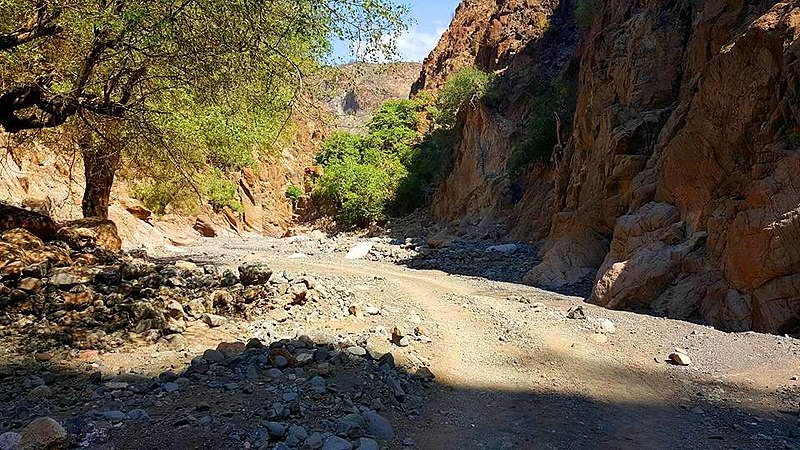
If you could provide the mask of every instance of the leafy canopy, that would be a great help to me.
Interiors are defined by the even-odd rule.
[[[0,127],[10,132],[64,125],[103,134],[102,116],[122,120],[120,140],[137,176],[147,179],[137,191],[160,208],[181,195],[175,191],[202,190],[213,194],[212,203],[229,204],[218,200],[231,191],[215,183],[207,190],[208,180],[226,179],[226,172],[249,166],[272,153],[274,145],[292,129],[289,120],[305,84],[306,75],[320,69],[320,63],[330,51],[330,37],[361,43],[363,56],[393,54],[395,38],[405,28],[408,9],[390,0],[157,0],[0,0]]]
[[[363,225],[384,220],[389,213],[406,213],[424,205],[430,198],[439,181],[453,144],[453,130],[439,129],[427,134],[419,131],[421,119],[430,107],[429,99],[414,100],[389,100],[377,109],[367,127],[367,134],[335,133],[326,140],[316,162],[326,167],[323,176],[318,180],[314,189],[314,197],[318,202],[328,207],[328,212],[347,225]]]

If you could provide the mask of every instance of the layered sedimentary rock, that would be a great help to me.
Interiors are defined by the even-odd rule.
[[[625,0],[614,2],[576,2],[595,5],[597,10],[584,30],[575,57],[579,72],[573,131],[552,171],[555,189],[533,184],[526,186],[523,196],[552,197],[551,229],[543,247],[542,262],[525,277],[531,284],[558,287],[594,278],[590,302],[614,308],[650,310],[677,318],[698,319],[725,329],[788,332],[800,332],[800,5],[796,1],[658,0],[645,2]],[[491,130],[480,129],[481,142],[458,147],[455,161],[490,151],[503,155],[485,142],[500,128],[489,124]],[[517,230],[534,218],[517,214],[509,205],[487,205],[490,214],[506,217]],[[490,188],[476,184],[459,187],[466,192]],[[451,196],[451,209],[458,210],[458,196]],[[528,225],[527,236],[537,238],[537,231]],[[439,192],[453,191],[447,182]],[[454,173],[467,173],[456,164]]]

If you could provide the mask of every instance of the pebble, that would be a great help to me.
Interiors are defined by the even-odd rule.
[[[611,320],[607,319],[601,319],[599,323],[598,324],[598,328],[601,333],[610,334],[614,334],[616,330],[615,325]]]
[[[287,431],[286,426],[278,422],[267,422],[267,430],[270,437],[277,438],[281,438],[285,436]]]
[[[373,411],[368,411],[363,414],[369,434],[382,441],[389,441],[394,439],[395,435],[394,431],[389,421],[378,413]]]
[[[287,358],[281,355],[277,355],[274,359],[274,364],[278,369],[282,369],[287,367],[289,363]]]
[[[7,432],[0,435],[0,450],[15,450],[19,449],[20,445],[21,435],[17,433],[13,432]]]
[[[292,425],[288,430],[286,437],[286,444],[291,447],[297,447],[302,443],[308,438],[308,434],[305,428],[301,426],[297,425]]]
[[[104,384],[105,387],[111,390],[119,390],[126,389],[129,387],[129,383],[125,382],[115,381],[109,381]]]
[[[348,441],[341,438],[337,436],[329,436],[324,442],[322,449],[325,450],[350,450],[354,447]]]
[[[669,358],[674,364],[682,366],[688,366],[692,364],[691,358],[687,355],[685,350],[681,349],[675,349],[675,351],[669,355]]]
[[[321,395],[325,393],[327,389],[327,384],[323,377],[318,376],[314,376],[310,381],[311,387],[314,392]]]
[[[379,446],[378,442],[372,439],[368,438],[361,438],[356,441],[356,445],[355,450],[379,450]]]
[[[374,242],[361,242],[352,247],[351,249],[345,257],[347,259],[353,260],[356,259],[361,259],[367,256],[374,246]]]
[[[366,356],[367,352],[363,347],[357,346],[352,346],[347,348],[347,352],[352,355],[357,356]]]
[[[28,398],[47,398],[52,396],[53,392],[51,388],[45,385],[41,385],[34,388],[28,392]]]
[[[225,359],[225,355],[221,351],[213,349],[207,349],[203,354],[203,359],[209,362],[214,363],[222,363]]]
[[[114,421],[123,421],[129,419],[128,415],[121,411],[117,410],[107,411],[102,414],[103,418],[107,420]]]
[[[152,419],[145,410],[141,409],[135,409],[128,412],[128,416],[131,420],[141,422],[148,422]]]
[[[178,391],[180,388],[178,384],[174,382],[170,382],[162,384],[162,388],[165,392],[170,393]]]
[[[306,449],[315,450],[319,449],[323,447],[323,434],[316,432],[313,433],[306,439],[304,447]]]

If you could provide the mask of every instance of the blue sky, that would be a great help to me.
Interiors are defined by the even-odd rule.
[[[399,0],[399,3],[404,3],[410,5],[413,22],[408,30],[397,40],[398,51],[403,61],[422,61],[435,46],[441,35],[447,28],[459,3],[459,0]],[[348,61],[354,59],[346,43],[339,42],[334,44],[334,57],[339,60]]]

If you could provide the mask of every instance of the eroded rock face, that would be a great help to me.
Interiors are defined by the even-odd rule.
[[[458,8],[450,28],[425,62],[419,79],[412,88],[412,92],[439,89],[449,76],[463,68],[472,66],[499,74],[496,91],[503,92],[483,102],[475,101],[461,111],[458,139],[454,151],[453,165],[448,176],[436,192],[432,204],[432,212],[436,219],[453,222],[471,220],[477,223],[493,222],[506,225],[514,239],[541,239],[548,235],[553,208],[553,173],[550,167],[541,164],[520,180],[510,180],[508,164],[515,147],[525,138],[527,121],[532,105],[529,97],[545,79],[557,79],[568,67],[579,39],[570,3],[553,0],[508,0],[495,2],[479,1],[464,1]]]
[[[574,214],[577,222],[567,227],[555,220],[550,242],[567,239],[568,245],[544,254],[545,263],[530,274],[531,282],[557,276],[556,268],[576,252],[584,256],[568,265],[583,267],[603,256],[590,301],[613,308],[647,307],[677,318],[699,318],[724,329],[791,332],[800,326],[800,143],[794,136],[800,129],[800,65],[800,8],[796,2],[755,2],[734,5],[716,0],[703,2],[661,1],[631,10],[627,2],[610,2],[596,19],[581,55],[580,89],[573,136],[563,161],[557,189],[559,214]],[[596,235],[598,244],[594,252],[581,252],[586,242],[569,242],[577,228]],[[602,255],[603,240],[610,240],[609,253]]]
[[[603,2],[573,53],[564,36],[577,3],[552,1],[462,2],[450,29],[426,63],[418,86],[439,87],[456,66],[474,64],[489,70],[504,69],[501,78],[510,80],[508,105],[487,109],[484,104],[469,110],[463,118],[464,130],[456,150],[452,173],[440,188],[432,208],[439,219],[451,220],[459,216],[492,216],[507,220],[514,239],[535,239],[547,235],[540,264],[525,277],[529,283],[556,288],[594,278],[590,301],[607,307],[649,309],[674,317],[700,319],[724,329],[791,332],[800,330],[800,61],[800,5],[792,1],[731,2],[723,0],[687,1]],[[571,134],[549,168],[534,167],[523,186],[509,185],[501,173],[524,117],[525,90],[513,89],[553,65],[562,80],[572,64],[578,68],[576,105]],[[555,33],[525,33],[532,21],[519,21],[520,31],[510,20],[543,11],[550,11]],[[472,36],[479,42],[477,48],[456,44]],[[555,46],[546,40],[561,36]],[[502,36],[498,30],[517,30]],[[524,61],[528,69],[516,69]]]

